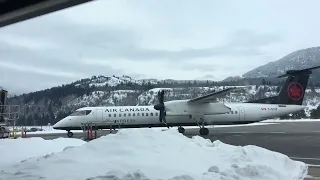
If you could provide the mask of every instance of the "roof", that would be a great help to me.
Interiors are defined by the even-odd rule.
[[[53,12],[67,8],[71,7],[88,2],[92,1],[94,0],[0,0],[0,28],[9,25],[16,23],[33,18]]]

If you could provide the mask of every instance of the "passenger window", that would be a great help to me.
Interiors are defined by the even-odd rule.
[[[155,116],[158,116],[158,113],[156,111]]]
[[[126,113],[124,113],[124,117],[126,117]]]
[[[237,111],[235,111],[235,114],[237,114]]]
[[[140,116],[140,113],[137,113],[137,116]]]
[[[153,116],[153,113],[150,113],[150,116]]]
[[[121,114],[119,114],[119,117],[121,117]]]
[[[116,114],[114,114],[114,117],[116,117]]]
[[[142,116],[144,116],[144,113],[141,113]]]
[[[231,114],[233,114],[233,111],[231,111]]]
[[[133,116],[135,116],[135,113],[133,113]]]
[[[111,117],[111,114],[109,114],[109,117]]]
[[[146,113],[146,116],[148,116],[148,113]]]
[[[128,116],[131,116],[130,112],[129,114],[128,112]]]

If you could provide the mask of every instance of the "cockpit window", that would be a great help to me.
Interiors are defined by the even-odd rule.
[[[69,116],[85,116],[86,114],[86,112],[84,111],[76,111]]]
[[[69,116],[84,116],[90,114],[90,112],[93,110],[83,110],[79,111],[76,111]]]
[[[86,115],[91,114],[89,113],[93,110],[84,110],[86,111]]]

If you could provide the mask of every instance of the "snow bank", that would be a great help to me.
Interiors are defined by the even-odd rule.
[[[29,159],[0,171],[0,176],[4,179],[36,179],[43,178],[47,180],[53,180],[64,179],[73,180],[90,178],[87,180],[118,179],[186,179],[190,180],[195,179],[224,179],[277,180],[303,179],[307,173],[307,165],[301,162],[291,160],[285,155],[254,146],[247,146],[241,147],[225,144],[220,141],[216,141],[212,142],[201,137],[196,136],[191,139],[184,136],[174,130],[162,131],[151,129],[124,129],[115,134],[111,134],[89,142],[82,145],[64,149],[62,152],[52,154],[41,157]],[[28,146],[24,146],[25,149],[30,148],[47,148],[42,145],[33,144]]]
[[[43,156],[50,153],[57,152],[61,152],[64,148],[72,146],[78,146],[82,145],[87,142],[79,139],[58,138],[53,140],[45,140],[41,138],[37,137],[29,138],[7,139],[0,139],[0,170],[3,166],[18,163],[26,159],[34,157]]]
[[[259,122],[262,123],[276,123],[291,122],[320,122],[320,119],[268,119],[270,120],[266,120]]]

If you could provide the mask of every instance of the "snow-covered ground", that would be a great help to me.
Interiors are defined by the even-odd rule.
[[[301,162],[291,160],[285,155],[254,146],[233,146],[217,141],[212,142],[201,137],[196,136],[191,139],[175,131],[170,130],[166,131],[161,131],[157,129],[147,129],[124,129],[115,134],[108,135],[89,142],[85,142],[77,139],[65,139],[61,138],[54,140],[43,140],[39,138],[19,139],[10,139],[0,140],[0,147],[5,150],[0,153],[0,179],[19,179],[23,180],[36,179],[56,180],[63,179],[74,180],[91,178],[89,180],[116,179],[136,180],[149,179],[178,179],[182,180],[201,179],[219,179],[232,180],[236,179],[253,180],[296,180],[303,179],[307,174],[307,165]]]
[[[291,122],[320,122],[320,119],[285,119],[281,120],[277,119],[269,119],[271,120],[267,120],[260,122],[263,123],[276,123]]]

